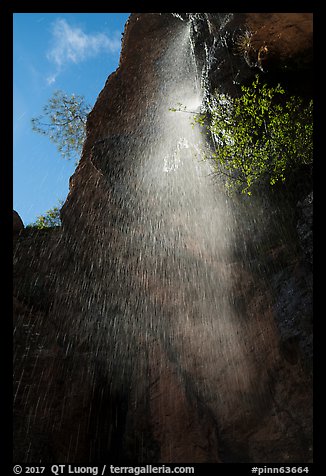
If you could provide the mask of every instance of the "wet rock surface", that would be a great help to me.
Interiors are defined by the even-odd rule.
[[[182,194],[170,200],[162,215],[159,194],[163,193],[149,171],[149,185],[145,185],[147,175],[137,173],[146,154],[154,159],[158,152],[148,135],[166,137],[161,111],[157,109],[162,87],[170,92],[166,70],[175,39],[185,38],[185,24],[192,36],[197,78],[205,89],[206,99],[217,86],[230,93],[254,76],[259,50],[265,43],[274,54],[262,64],[266,75],[284,74],[285,65],[296,72],[309,70],[311,63],[311,17],[307,14],[165,14],[133,13],[126,26],[119,69],[109,77],[88,119],[86,140],[81,160],[71,180],[69,196],[62,210],[62,228],[48,231],[23,229],[14,244],[15,378],[15,460],[22,462],[122,463],[269,462],[292,463],[312,461],[312,412],[311,377],[312,334],[311,269],[305,257],[311,258],[310,226],[311,216],[307,191],[295,199],[247,206],[246,201],[232,204],[239,211],[235,213],[231,207],[227,242],[219,255],[199,226],[192,229],[194,217],[204,224],[216,219],[202,221],[198,200],[190,213]],[[249,28],[255,65],[232,51],[232,38]],[[197,197],[194,185],[186,189],[190,197]],[[160,228],[153,234],[148,222]],[[179,71],[177,58],[171,68]],[[228,320],[220,318],[227,310]],[[241,219],[245,210],[247,221]]]
[[[307,260],[311,265],[313,262],[313,191],[301,202],[300,200],[297,204],[299,210],[300,216],[297,223],[297,230],[299,237],[300,243],[305,254]]]

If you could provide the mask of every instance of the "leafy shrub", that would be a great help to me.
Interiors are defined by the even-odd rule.
[[[292,96],[287,99],[283,96],[285,92],[281,86],[270,87],[261,83],[258,74],[251,86],[241,86],[242,94],[235,98],[222,94],[216,93],[210,105],[210,114],[196,114],[193,121],[208,129],[214,140],[215,150],[212,156],[215,172],[224,177],[226,186],[229,191],[237,190],[250,195],[253,186],[267,179],[271,187],[278,182],[284,182],[289,174],[302,165],[312,163],[313,141],[313,122],[312,118],[313,106],[312,99],[306,106],[300,97]]]

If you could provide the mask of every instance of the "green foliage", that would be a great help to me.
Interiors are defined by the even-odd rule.
[[[43,107],[43,115],[31,119],[33,131],[37,132],[48,137],[56,146],[61,155],[68,160],[74,158],[76,163],[78,163],[85,137],[87,115],[90,110],[90,106],[85,101],[84,96],[76,95],[72,94],[70,97],[62,91],[57,90],[49,100],[47,104]]]
[[[57,227],[61,226],[60,213],[60,209],[63,203],[63,201],[59,200],[59,205],[50,209],[43,215],[38,216],[35,222],[27,226],[39,229],[41,229]]]
[[[193,113],[192,111],[188,111],[186,110],[186,106],[182,105],[183,104],[179,102],[178,104],[177,102],[177,106],[179,106],[175,108],[173,107],[169,108],[169,111],[174,112],[178,112],[176,111],[190,113],[192,114]]]
[[[235,98],[216,93],[212,103],[210,116],[206,114],[198,114],[194,115],[194,121],[207,129],[213,136],[216,150],[212,156],[216,173],[225,177],[226,188],[230,191],[237,190],[250,195],[253,185],[266,180],[273,186],[278,182],[284,182],[289,173],[303,164],[308,164],[312,162],[313,139],[312,100],[306,106],[300,97],[291,96],[287,99],[283,96],[285,92],[281,86],[269,87],[265,84],[261,84],[258,75],[250,87],[242,86],[242,96]]]

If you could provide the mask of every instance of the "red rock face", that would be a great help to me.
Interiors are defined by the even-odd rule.
[[[296,66],[302,69],[311,67],[313,42],[313,17],[312,13],[253,13],[245,15],[244,21],[253,34],[251,42],[253,47],[257,53],[257,61],[259,60],[258,56],[258,52],[265,48],[261,61],[267,69],[269,61],[274,61],[274,66],[291,68]]]
[[[149,363],[149,393],[150,419],[153,432],[153,436],[160,448],[160,463],[189,463],[193,462],[202,463],[219,463],[217,428],[215,422],[207,412],[199,406],[197,401],[187,395],[185,383],[179,373],[178,366],[172,363],[157,343],[153,343],[150,348]]]
[[[24,225],[19,215],[16,211],[13,211],[13,234],[15,234],[22,230],[24,227]]]
[[[159,124],[156,109],[162,85],[161,65],[175,38],[186,26],[181,20],[168,14],[134,13],[127,22],[119,68],[108,79],[88,119],[86,140],[81,160],[71,180],[69,196],[62,210],[63,231],[51,250],[54,278],[49,308],[43,310],[39,333],[48,332],[35,372],[22,373],[26,362],[19,353],[17,366],[21,388],[35,387],[35,379],[52,382],[39,394],[41,405],[34,407],[35,391],[26,399],[19,389],[18,412],[19,442],[18,455],[27,461],[27,443],[23,438],[26,421],[22,420],[23,404],[32,410],[36,423],[25,432],[41,462],[54,456],[59,462],[105,461],[179,463],[270,462],[306,462],[311,460],[311,382],[299,338],[311,331],[301,320],[297,335],[284,337],[278,322],[278,313],[289,317],[299,313],[309,291],[303,281],[305,266],[290,237],[282,242],[255,242],[255,253],[235,257],[216,253],[213,246],[204,247],[192,230],[192,217],[183,219],[191,230],[180,239],[172,230],[182,230],[183,216],[164,211],[163,224],[157,235],[158,239],[176,236],[175,250],[169,254],[153,243],[153,254],[148,244],[152,238],[148,221],[158,224],[160,219],[154,195],[155,181],[146,190],[137,172],[148,143],[148,130],[165,137],[163,129],[155,129]],[[311,21],[309,14],[234,14],[230,27],[248,26],[252,30],[255,55],[266,41],[280,65],[287,64],[290,57],[296,59],[291,68],[307,67]],[[28,274],[46,276],[43,287],[49,287],[49,269],[32,269],[18,249],[17,258]],[[44,455],[36,452],[41,432],[46,437]],[[286,283],[291,283],[287,298],[281,293]],[[190,283],[184,278],[186,269],[197,270],[190,273]],[[197,288],[196,279],[208,283]],[[243,67],[253,74],[248,64],[243,60]],[[20,316],[19,330],[25,328]],[[251,232],[241,238],[251,240]],[[218,292],[222,298],[216,306]],[[146,220],[139,219],[145,211]],[[24,288],[20,280],[18,290]]]

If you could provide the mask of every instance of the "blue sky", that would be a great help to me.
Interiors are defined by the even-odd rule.
[[[108,77],[118,66],[121,47],[121,35],[130,13],[15,13],[13,17],[14,36],[13,41],[13,137],[14,141],[13,178],[13,198],[14,208],[20,215],[25,225],[34,222],[37,217],[58,204],[58,200],[65,200],[68,192],[69,178],[74,172],[75,164],[62,158],[56,148],[47,137],[33,132],[31,126],[31,118],[41,115],[44,106],[55,90],[62,90],[69,95],[73,93],[85,96],[87,102],[93,106]]]

